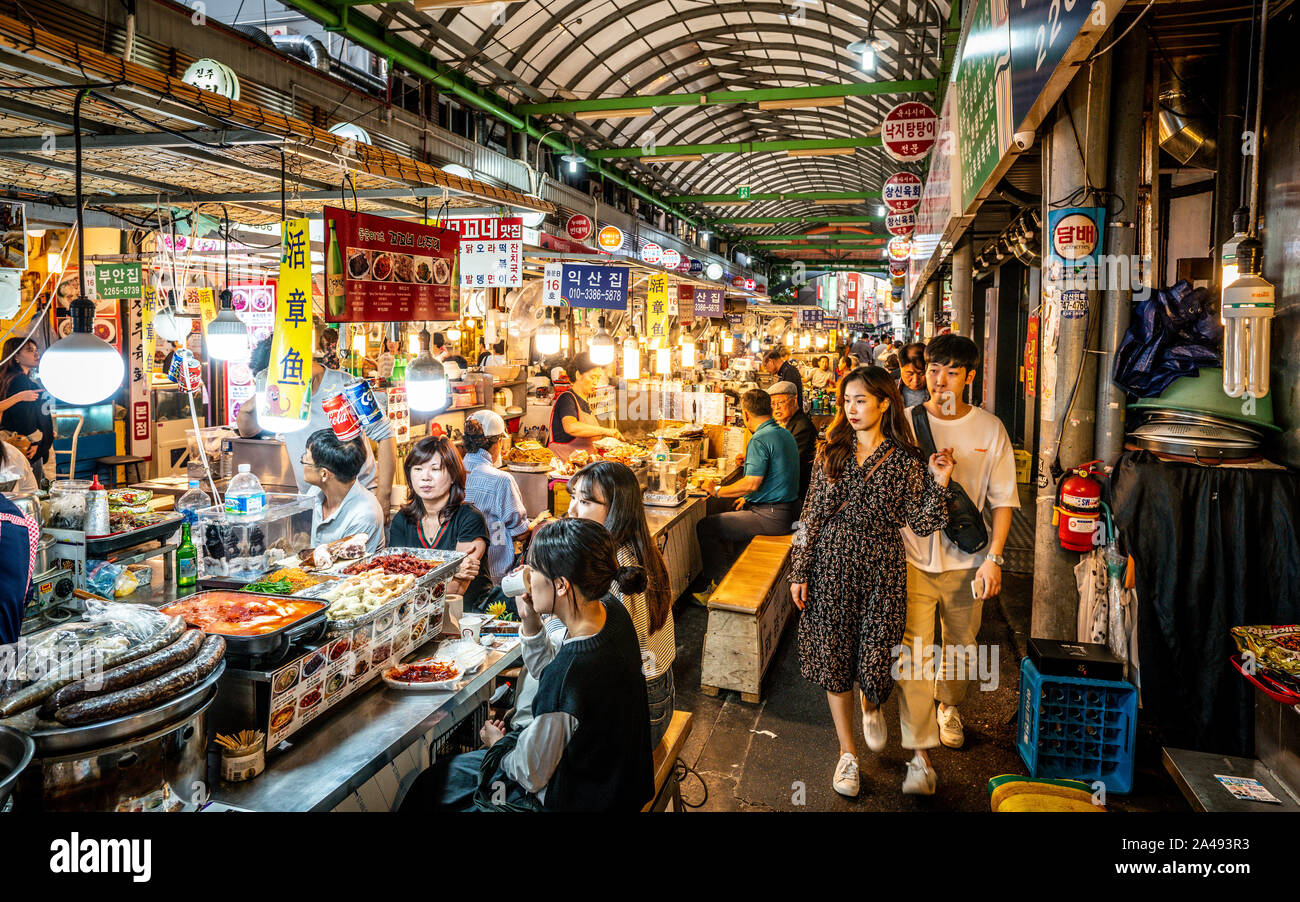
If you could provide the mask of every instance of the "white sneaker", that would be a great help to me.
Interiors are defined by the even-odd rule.
[[[866,742],[869,749],[874,752],[879,752],[884,749],[887,739],[887,726],[881,709],[878,707],[871,711],[863,711],[862,716],[863,729]]]
[[[960,748],[964,743],[964,733],[962,721],[956,707],[952,706],[938,708],[937,714],[940,740],[942,744],[950,748]]]
[[[843,753],[840,758],[836,768],[832,784],[835,791],[840,794],[849,797],[855,797],[859,794],[860,785],[857,756],[849,753]]]
[[[908,762],[907,773],[903,782],[902,788],[903,794],[926,795],[934,795],[937,782],[937,773],[917,754]]]

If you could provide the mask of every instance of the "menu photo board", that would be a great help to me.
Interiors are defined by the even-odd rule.
[[[461,238],[459,231],[325,206],[326,320],[330,322],[378,322],[452,319],[460,313],[452,290]]]
[[[522,266],[523,227],[522,217],[475,217],[447,219],[443,225],[460,233],[459,262],[459,283],[462,288],[519,287],[523,285]]]

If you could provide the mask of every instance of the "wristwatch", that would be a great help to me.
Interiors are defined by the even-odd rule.
[[[996,554],[990,553],[986,555],[985,560],[993,563],[1000,567],[1004,565],[1005,560],[1004,556]]]

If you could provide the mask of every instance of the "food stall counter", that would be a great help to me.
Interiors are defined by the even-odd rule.
[[[489,699],[496,676],[521,660],[518,643],[506,651],[491,650],[481,667],[458,692],[400,691],[378,682],[287,742],[289,748],[268,754],[266,771],[248,782],[231,783],[220,780],[218,756],[209,760],[213,807],[218,810],[289,811],[367,810],[396,804],[417,775],[427,767],[436,744]],[[421,656],[432,653],[426,647]]]

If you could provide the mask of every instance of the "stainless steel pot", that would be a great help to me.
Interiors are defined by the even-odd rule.
[[[5,497],[15,504],[24,515],[32,517],[40,526],[44,527],[44,520],[42,514],[42,508],[40,500],[34,493],[24,493],[4,492]]]
[[[26,733],[6,726],[0,726],[0,810],[4,809],[5,804],[20,774],[27,768],[34,754],[35,744]]]
[[[37,545],[35,563],[33,571],[33,575],[42,574],[50,569],[49,554],[49,550],[55,542],[54,536],[43,535]]]

